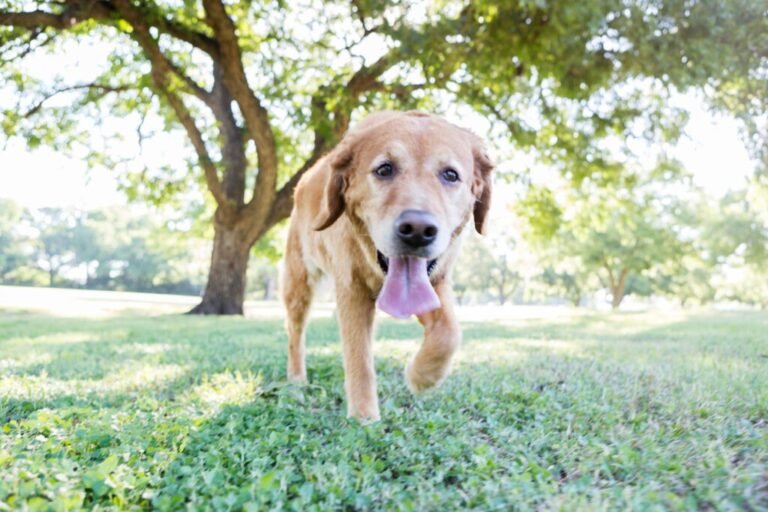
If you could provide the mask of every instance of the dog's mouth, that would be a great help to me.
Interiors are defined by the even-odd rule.
[[[441,304],[438,296],[430,280],[429,274],[433,271],[437,263],[437,259],[432,260],[410,255],[398,255],[388,258],[381,253],[377,251],[377,260],[384,273],[384,281],[377,300],[377,306],[383,311],[388,313],[397,318],[406,318],[412,315],[420,315],[439,308]]]
[[[388,273],[389,267],[389,258],[384,255],[384,254],[377,250],[377,261],[381,269],[385,275]],[[438,262],[438,258],[434,258],[436,259],[429,260],[427,264],[427,275],[430,276],[434,270]]]

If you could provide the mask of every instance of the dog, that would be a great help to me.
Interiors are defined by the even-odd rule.
[[[452,358],[461,341],[461,330],[455,314],[451,272],[459,252],[462,233],[472,219],[476,231],[483,233],[491,198],[493,166],[479,137],[436,116],[418,111],[401,112],[388,111],[371,114],[344,136],[339,144],[312,167],[297,183],[287,239],[282,279],[282,298],[285,306],[288,343],[288,381],[306,383],[305,330],[314,290],[322,275],[330,276],[335,286],[338,322],[342,341],[348,416],[364,421],[380,419],[372,343],[375,307],[400,319],[415,315],[424,328],[424,341],[405,367],[405,379],[414,394],[439,384],[449,372]]]

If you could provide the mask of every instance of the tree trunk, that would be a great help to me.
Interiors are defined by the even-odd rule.
[[[275,291],[275,284],[273,276],[267,275],[264,279],[263,283],[264,285],[264,289],[263,300],[273,300],[275,297],[274,289]]]
[[[497,287],[498,293],[497,300],[499,305],[502,306],[506,303],[507,298],[507,294],[504,293],[504,284],[503,282]]]
[[[247,266],[249,253],[251,245],[240,229],[229,227],[214,221],[215,234],[208,279],[201,303],[191,310],[188,314],[223,315],[242,315],[245,294]]]
[[[611,304],[612,309],[618,309],[623,299],[624,294],[620,287],[616,286],[611,289],[611,293],[612,297]]]
[[[97,268],[98,263],[92,261],[88,261],[85,265],[86,273],[86,279],[84,284],[84,288],[88,289],[92,288],[95,276],[95,272],[92,272],[91,268]],[[96,265],[92,264],[96,263]]]
[[[614,310],[618,309],[625,295],[626,283],[628,273],[628,269],[622,269],[618,282],[614,282],[611,286],[610,289],[612,297],[611,305]]]
[[[53,287],[54,285],[57,270],[55,270],[52,263],[51,264],[48,272],[49,282],[48,287]]]

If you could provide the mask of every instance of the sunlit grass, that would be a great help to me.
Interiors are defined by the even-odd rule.
[[[542,308],[527,311],[497,310],[498,320],[467,320],[454,371],[442,387],[415,399],[406,389],[402,375],[404,363],[419,347],[421,331],[417,323],[381,320],[375,349],[383,420],[365,428],[345,419],[341,349],[335,322],[324,313],[310,323],[308,338],[309,386],[288,385],[284,379],[285,339],[280,318],[202,318],[185,316],[70,318],[6,310],[0,319],[0,508],[75,510],[83,507],[179,509],[402,509],[406,510],[487,509],[759,509],[768,507],[768,318],[760,313],[668,312],[605,314],[554,309],[549,319]]]
[[[184,368],[178,365],[168,364],[152,366],[135,365],[122,368],[107,378],[101,379],[60,379],[49,376],[44,370],[38,375],[8,375],[0,377],[0,398],[27,400],[33,400],[52,399],[63,395],[80,396],[92,395],[97,396],[105,396],[116,393],[124,392],[139,391],[144,388],[154,387],[180,376],[184,373]]]
[[[239,372],[224,372],[210,376],[204,375],[200,384],[196,386],[183,396],[182,399],[202,404],[212,413],[217,412],[225,405],[243,405],[252,401],[261,390],[261,377],[250,374],[243,375]]]

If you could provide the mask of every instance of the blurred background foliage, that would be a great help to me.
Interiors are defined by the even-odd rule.
[[[658,183],[638,181],[634,187],[603,188],[566,195],[557,205],[562,220],[556,229],[539,229],[534,219],[528,219],[525,202],[510,201],[506,209],[510,219],[497,219],[488,237],[468,232],[454,276],[457,300],[462,304],[564,304],[592,307],[608,304],[617,307],[628,297],[686,306],[728,302],[768,308],[768,266],[765,210],[757,204],[765,199],[765,190],[751,189],[728,193],[717,203],[691,187],[681,196],[656,190]],[[25,209],[10,200],[0,199],[0,284],[186,294],[199,295],[205,285],[211,247],[210,238],[188,226],[177,226],[167,211],[142,207],[118,207],[87,211],[57,208]],[[259,241],[251,251],[247,290],[249,299],[275,299],[285,230],[284,224]]]
[[[30,286],[41,286],[199,295],[205,283],[211,249],[209,239],[199,236],[194,230],[176,227],[162,211],[133,207],[113,207],[89,211],[58,208],[24,209],[10,200],[0,198],[0,284]],[[273,235],[262,239],[253,250],[248,286],[252,298],[274,299],[277,285],[277,262],[280,257],[281,242]]]

